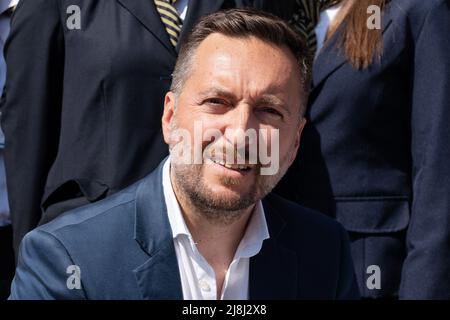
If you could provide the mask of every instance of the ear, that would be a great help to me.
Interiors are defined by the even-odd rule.
[[[162,119],[162,128],[163,132],[164,140],[168,146],[170,143],[171,132],[172,126],[172,121],[174,120],[175,108],[175,96],[173,92],[170,91],[166,93],[164,103],[164,109]]]
[[[307,121],[306,120],[303,116],[302,118],[299,125],[296,136],[295,141],[294,149],[291,155],[290,163],[289,167],[293,163],[297,155],[300,144],[301,135]]]

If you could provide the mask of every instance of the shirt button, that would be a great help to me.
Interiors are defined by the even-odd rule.
[[[202,291],[209,292],[211,289],[210,285],[204,280],[200,280],[199,283],[200,287]]]

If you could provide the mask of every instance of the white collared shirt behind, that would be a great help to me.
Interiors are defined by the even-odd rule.
[[[328,32],[329,28],[331,24],[338,14],[343,4],[338,4],[331,7],[321,12],[319,20],[315,28],[315,31],[317,43],[317,47],[315,55],[316,59],[319,54],[325,42],[326,36]]]
[[[180,274],[183,296],[185,300],[216,300],[216,283],[214,270],[200,253],[197,248],[186,224],[177,200],[173,190],[170,178],[170,157],[165,162],[163,169],[163,188],[169,221],[172,231],[174,243]],[[223,300],[247,300],[249,297],[249,268],[250,258],[258,254],[261,249],[264,240],[269,238],[269,234],[261,200],[256,205],[243,238],[239,245],[234,258],[228,269],[224,282],[220,299]]]

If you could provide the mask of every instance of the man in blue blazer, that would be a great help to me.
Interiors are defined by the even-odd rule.
[[[170,157],[162,162],[151,174],[129,187],[99,202],[73,210],[29,233],[22,241],[18,266],[12,288],[11,299],[349,299],[359,298],[346,233],[338,222],[269,193],[295,159],[303,126],[310,67],[304,44],[287,24],[274,16],[247,10],[231,10],[206,16],[196,26],[181,50],[174,73],[171,91],[166,94],[162,120],[163,136],[170,149]],[[258,154],[254,162],[255,146]]]

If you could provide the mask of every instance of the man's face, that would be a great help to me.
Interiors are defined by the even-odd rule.
[[[220,34],[212,34],[205,39],[196,50],[190,73],[177,97],[171,91],[166,95],[163,122],[164,138],[171,148],[172,167],[171,172],[172,181],[192,202],[206,210],[215,211],[232,211],[245,209],[266,195],[282,177],[295,158],[304,121],[300,114],[302,97],[299,67],[294,57],[287,48],[280,48],[253,37],[240,39],[228,37]],[[205,154],[201,164],[181,164],[177,155],[173,151],[180,141],[175,136],[175,131],[182,129],[189,133],[190,145],[194,146],[199,138],[199,125],[202,135],[210,129],[221,132],[221,136],[214,139],[200,142],[202,151],[214,150]],[[261,176],[261,163],[249,164],[249,149],[260,151],[262,147],[275,160],[273,152],[278,152],[279,168],[275,174]],[[247,152],[246,165],[237,166],[235,158],[225,159],[225,148]],[[242,138],[247,130],[257,132],[257,141]],[[256,143],[257,150],[250,147]],[[268,134],[260,136],[260,131]],[[242,141],[247,142],[242,149]],[[279,139],[273,139],[278,133]],[[279,143],[278,149],[274,144]]]

